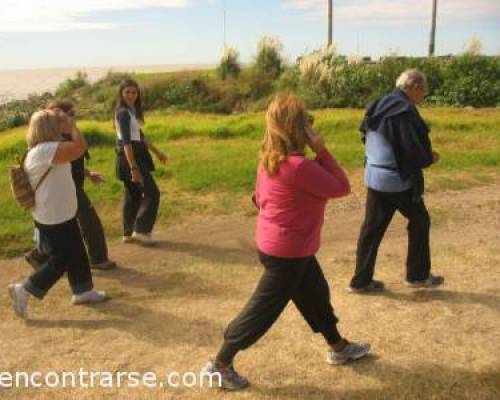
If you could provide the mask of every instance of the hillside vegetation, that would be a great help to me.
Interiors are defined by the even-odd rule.
[[[234,114],[264,110],[270,97],[278,91],[294,91],[302,97],[310,108],[315,109],[346,107],[363,108],[367,102],[391,90],[398,75],[406,68],[419,68],[427,74],[431,93],[426,104],[433,106],[452,106],[495,107],[500,104],[500,58],[468,54],[449,58],[427,58],[387,57],[376,63],[368,63],[338,55],[333,48],[316,51],[299,58],[295,64],[286,65],[282,59],[280,45],[271,40],[262,44],[255,63],[242,68],[238,63],[237,54],[229,49],[217,70],[158,73],[152,74],[117,74],[110,71],[106,77],[92,84],[88,82],[84,72],[61,83],[55,92],[32,96],[26,100],[14,101],[0,106],[0,131],[26,124],[32,112],[41,107],[53,98],[70,98],[78,105],[82,117],[87,119],[108,120],[114,108],[118,85],[126,77],[136,78],[143,89],[144,108],[149,111],[184,111],[223,114]]]

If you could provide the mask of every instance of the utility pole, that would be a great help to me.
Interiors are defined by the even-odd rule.
[[[328,41],[327,43],[329,48],[332,44],[333,26],[333,0],[328,0]]]
[[[223,32],[224,50],[225,50],[227,45],[226,36],[226,3],[224,0],[223,5]]]
[[[435,55],[435,45],[436,25],[437,5],[437,0],[433,0],[432,21],[431,27],[430,38],[428,56],[431,57]]]

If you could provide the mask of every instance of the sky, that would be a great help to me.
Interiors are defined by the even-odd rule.
[[[293,62],[300,54],[322,47],[327,40],[327,0],[1,0],[2,10],[0,17],[0,70],[69,67],[165,64],[212,64],[219,60],[224,48],[224,9],[226,16],[226,43],[234,45],[240,52],[242,62],[251,62],[255,54],[258,41],[264,34],[282,40],[285,58]],[[367,55],[375,58],[394,52],[401,55],[422,56],[427,53],[430,31],[432,0],[333,0],[334,8],[333,38],[338,50],[346,55]],[[436,55],[463,53],[465,44],[474,36],[482,40],[484,54],[500,54],[500,0],[438,0]]]

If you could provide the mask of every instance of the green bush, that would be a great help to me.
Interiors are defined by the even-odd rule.
[[[46,106],[46,104],[54,97],[49,93],[45,93],[40,95],[31,95],[25,100],[17,100],[9,102],[0,106],[0,131],[13,128],[27,124],[32,113],[37,110]]]
[[[284,63],[282,55],[283,45],[278,39],[267,36],[265,36],[258,42],[258,49],[256,59],[256,68],[272,78],[276,78],[280,76],[284,69]]]
[[[57,88],[55,92],[55,97],[60,98],[69,97],[74,94],[72,93],[76,90],[89,85],[87,78],[88,78],[87,74],[82,71],[78,71],[75,78],[69,78],[62,82]]]
[[[7,115],[1,120],[0,121],[0,131],[14,128],[20,126],[21,126],[27,122],[26,118],[22,115],[17,113],[13,114]]]
[[[445,104],[459,106],[469,106],[479,107],[496,106],[500,105],[500,57],[488,57],[471,54],[466,54],[452,59],[444,70],[444,82],[436,92],[436,101],[441,104]]]
[[[236,48],[230,46],[226,46],[223,56],[217,69],[218,74],[221,79],[224,80],[229,77],[238,78],[241,72],[241,68],[239,62],[239,53]]]

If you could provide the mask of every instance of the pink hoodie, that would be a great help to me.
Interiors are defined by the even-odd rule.
[[[289,156],[287,160],[281,163],[277,175],[270,177],[262,168],[258,169],[256,188],[256,202],[259,209],[259,214],[257,223],[256,242],[259,250],[268,255],[285,258],[295,258],[311,256],[318,251],[320,244],[320,233],[324,218],[324,211],[327,200],[331,198],[346,196],[351,192],[348,177],[326,149],[319,153],[314,161],[306,159],[303,155],[297,155]]]

